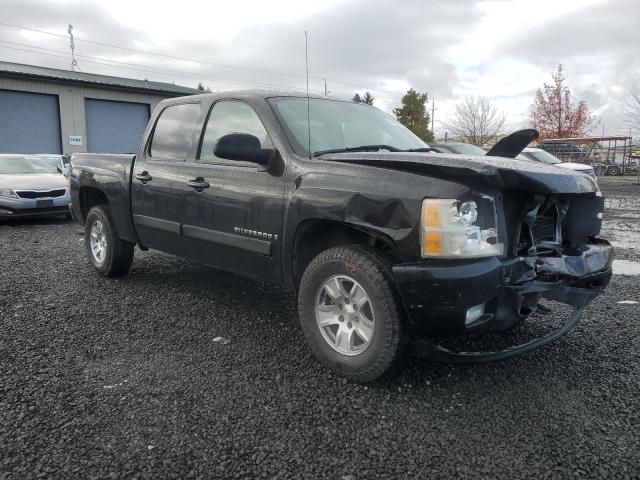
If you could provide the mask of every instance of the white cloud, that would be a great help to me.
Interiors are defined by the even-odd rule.
[[[106,4],[95,0],[3,0],[3,22],[65,34],[67,23],[74,23],[77,39],[87,39],[165,54],[175,58],[154,56],[78,41],[76,53],[106,59],[112,63],[80,57],[79,62],[84,71],[180,83],[194,86],[200,81],[214,90],[261,87],[304,89],[304,30],[310,31],[311,90],[323,91],[325,77],[329,91],[345,98],[368,89],[376,96],[376,105],[389,112],[398,104],[403,92],[412,86],[436,98],[436,131],[460,98],[471,94],[494,97],[498,106],[508,113],[509,124],[515,128],[525,125],[535,90],[546,81],[559,62],[564,63],[567,81],[577,100],[586,99],[602,117],[608,134],[624,128],[619,106],[633,83],[640,83],[640,61],[637,54],[637,27],[631,20],[640,3],[617,0],[468,0],[452,2],[448,0],[273,0],[269,2],[255,0],[215,1],[182,0],[179,5],[148,1],[112,0]],[[67,39],[0,27],[0,59],[64,68],[69,66]],[[2,40],[58,50],[63,54],[49,52],[30,53],[6,47]],[[208,63],[190,62],[191,57]]]

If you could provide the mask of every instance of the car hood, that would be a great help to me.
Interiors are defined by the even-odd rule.
[[[542,193],[561,193],[572,194],[596,192],[598,188],[596,183],[590,177],[543,163],[502,157],[400,152],[370,153],[355,152],[321,155],[320,160],[371,166],[386,169],[406,172],[443,179],[472,186],[485,185],[500,189],[514,189]]]
[[[585,172],[586,171],[592,171],[593,169],[591,166],[579,163],[565,162],[563,163],[556,164],[556,166],[569,169],[575,171]]]
[[[46,190],[64,188],[69,188],[69,180],[62,175],[57,173],[40,173],[36,174],[11,174],[13,175],[0,174],[0,188],[16,190]]]

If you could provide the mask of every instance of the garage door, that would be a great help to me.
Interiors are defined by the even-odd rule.
[[[61,153],[60,117],[59,112],[58,97],[54,95],[40,94],[35,93],[0,90],[0,153],[46,153],[57,154]]]
[[[87,130],[87,146],[88,152],[97,153],[136,153],[148,121],[150,112],[148,104],[90,99],[85,99],[85,110]]]

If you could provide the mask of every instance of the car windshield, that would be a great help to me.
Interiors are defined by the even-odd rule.
[[[299,97],[277,97],[269,100],[282,123],[294,150],[298,155],[309,156],[309,129],[311,133],[311,154],[322,151],[354,148],[371,145],[373,150],[390,147],[386,149],[404,150],[428,148],[427,144],[389,115],[374,107],[363,104],[324,99],[310,98],[309,103],[309,114],[310,122],[307,121],[307,98]]]
[[[443,148],[451,149],[454,153],[479,156],[477,155],[486,155],[486,151],[480,147],[470,144],[457,144],[449,146],[445,144]]]
[[[55,165],[52,166],[46,159],[30,156],[8,156],[4,157],[0,156],[0,174],[28,174],[51,173],[57,173]]]
[[[530,151],[524,152],[535,160],[541,162],[549,164],[554,164],[563,163],[558,158],[547,152],[543,150],[538,150],[534,151]]]
[[[40,158],[44,160],[55,169],[56,168],[60,165],[60,157],[54,156],[41,156],[37,157]]]

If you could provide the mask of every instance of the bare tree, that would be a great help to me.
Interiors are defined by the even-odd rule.
[[[456,105],[455,111],[451,120],[443,124],[444,128],[453,136],[459,138],[466,143],[482,146],[495,139],[503,131],[506,121],[504,113],[500,112],[490,98],[479,96],[477,97],[468,97]]]
[[[632,89],[629,97],[625,103],[623,110],[626,119],[630,127],[635,131],[640,131],[640,88],[636,86],[632,88]]]

